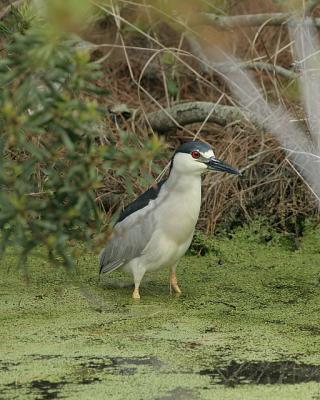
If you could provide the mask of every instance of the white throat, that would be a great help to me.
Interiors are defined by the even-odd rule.
[[[201,173],[197,172],[189,173],[190,174],[185,173],[181,173],[180,171],[173,167],[167,180],[166,186],[170,192],[179,192],[187,194],[189,192],[195,194],[195,192],[199,192],[201,198]]]

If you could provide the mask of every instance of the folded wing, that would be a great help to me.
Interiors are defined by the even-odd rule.
[[[149,203],[146,207],[130,215],[120,222],[115,225],[111,238],[108,241],[106,246],[100,255],[100,274],[109,273],[119,268],[133,259],[140,256],[150,241],[155,229],[155,221],[153,211],[152,213],[153,204]]]

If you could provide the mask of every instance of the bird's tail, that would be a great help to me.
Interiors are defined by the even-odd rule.
[[[99,273],[100,277],[105,274],[108,274],[119,268],[124,264],[124,260],[114,260],[110,262],[110,260],[108,260],[106,248],[101,251],[101,252],[99,256],[99,260],[100,268]]]

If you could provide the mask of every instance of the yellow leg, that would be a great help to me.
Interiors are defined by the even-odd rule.
[[[140,299],[139,288],[140,287],[135,287],[134,292],[133,290],[132,298],[136,300],[139,300]]]
[[[132,296],[133,299],[138,300],[140,299],[140,296],[139,289],[141,281],[145,273],[145,269],[143,268],[138,264],[134,266],[133,271],[134,285],[135,287]]]
[[[171,271],[170,276],[170,293],[172,290],[173,289],[175,293],[180,294],[182,293],[178,285],[177,280],[176,273],[175,271]]]

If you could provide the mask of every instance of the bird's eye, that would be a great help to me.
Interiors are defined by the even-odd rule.
[[[198,159],[200,156],[200,152],[195,150],[196,151],[192,151],[191,154],[194,159]]]

